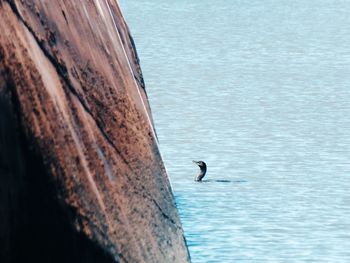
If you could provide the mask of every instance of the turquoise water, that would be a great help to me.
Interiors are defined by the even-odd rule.
[[[350,1],[254,0],[210,0],[195,1],[123,0],[120,3],[137,45],[162,152],[171,181],[193,263],[208,262],[350,262]],[[193,180],[199,169],[190,162],[194,159],[207,161],[208,167],[207,182],[196,184]],[[218,182],[214,180],[227,180],[230,182]]]

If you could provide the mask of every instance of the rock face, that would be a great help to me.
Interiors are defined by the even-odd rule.
[[[0,0],[0,248],[0,262],[189,262],[189,256],[170,186],[159,151],[143,80],[134,44],[116,1],[110,0]]]

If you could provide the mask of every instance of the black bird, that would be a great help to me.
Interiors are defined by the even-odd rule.
[[[198,165],[200,169],[200,173],[199,174],[195,179],[195,181],[199,182],[203,179],[205,175],[207,170],[207,166],[205,162],[201,161],[194,161],[192,162]]]

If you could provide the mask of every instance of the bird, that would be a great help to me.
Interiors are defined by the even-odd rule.
[[[192,162],[198,165],[200,169],[200,171],[199,175],[195,177],[195,181],[200,182],[201,182],[205,175],[207,170],[207,166],[205,162],[203,161],[195,161],[193,160]]]

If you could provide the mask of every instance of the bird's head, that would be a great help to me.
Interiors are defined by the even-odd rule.
[[[206,167],[206,163],[202,161],[193,161],[195,160],[191,161],[196,164],[201,168],[205,168]]]

